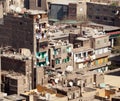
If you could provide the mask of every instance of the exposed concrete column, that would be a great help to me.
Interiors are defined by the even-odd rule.
[[[3,18],[3,6],[1,1],[0,4],[0,18]]]
[[[86,52],[86,57],[88,57],[88,52]]]
[[[111,47],[115,46],[114,45],[114,38],[112,38],[111,41]]]

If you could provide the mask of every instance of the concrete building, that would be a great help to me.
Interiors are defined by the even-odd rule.
[[[73,43],[74,49],[73,48],[74,60],[74,67],[76,67],[76,69],[84,69],[82,68],[89,70],[95,70],[99,72],[103,72],[108,70],[108,67],[107,66],[109,65],[108,58],[109,54],[110,56],[110,52],[108,50],[109,45],[110,47],[109,36],[104,34],[103,29],[101,29],[101,27],[97,29],[96,30],[97,26],[95,29],[95,25],[94,28],[94,29],[91,27],[83,27],[81,33],[82,34],[78,34],[80,33],[80,29],[78,29],[75,31],[70,33],[69,40],[70,43]],[[105,41],[105,43],[101,43],[103,42]]]
[[[50,101],[57,101],[55,100],[60,101],[68,101],[67,98],[68,97],[64,95],[59,93],[60,92],[56,92],[56,90],[53,90],[53,89],[38,85],[37,88],[38,89],[31,90],[27,92],[21,94],[22,97],[23,95],[26,99],[26,101],[47,101],[45,100]]]
[[[22,11],[22,8],[24,8],[24,0],[2,0],[2,5],[4,14],[5,13],[7,13],[11,11],[17,11],[15,12],[19,11],[17,12]]]
[[[26,0],[29,1],[29,9],[39,10],[43,10],[47,11],[47,0],[33,0],[35,1],[31,0]]]
[[[119,11],[119,6],[112,5],[115,4],[119,4],[119,1],[117,0],[116,1],[112,0],[87,0],[85,1],[81,0],[73,0],[75,1],[70,0],[66,1],[66,0],[65,1],[61,3],[60,1],[51,1],[49,5],[49,14],[48,12],[49,17],[49,21],[57,22],[62,20],[66,20],[70,19],[75,20],[79,20],[90,21],[98,23],[107,25],[120,26],[119,23],[120,22],[119,17],[120,16]]]
[[[3,18],[3,4],[2,6],[3,0],[1,0],[0,3],[0,19]]]
[[[46,24],[48,23],[47,13],[43,11],[39,11],[29,10],[25,12],[20,14],[16,13],[15,14],[11,13],[7,14],[4,18],[4,22],[1,26],[0,24],[0,34],[1,32],[0,39],[1,39],[0,43],[2,46],[6,46],[8,45],[12,46],[18,50],[20,48],[26,48],[30,49],[30,50],[36,57],[38,62],[36,63],[37,65],[42,66],[46,64],[48,65],[49,63],[47,60],[45,64],[45,59],[49,59],[46,57],[48,56],[47,45],[48,45],[47,36]],[[39,62],[43,62],[42,65]],[[16,25],[17,23],[17,27],[16,29]],[[7,30],[9,31],[6,31]],[[42,61],[39,61],[40,60]]]
[[[110,84],[112,86],[118,87],[119,88],[120,87],[119,82],[119,80],[118,80],[120,77],[119,73],[120,69],[114,69],[116,70],[112,70],[104,75],[104,79],[105,77],[104,81],[106,84]]]
[[[120,22],[119,15],[119,11],[120,7],[118,6],[112,6],[107,4],[103,4],[99,3],[101,4],[95,3],[87,3],[87,16],[89,20],[94,22],[103,24],[116,26],[120,26],[119,23]]]
[[[26,101],[26,98],[22,96],[14,94],[12,95],[7,95],[9,96],[5,95],[7,96],[1,96],[0,100],[3,101]]]
[[[119,101],[120,99],[120,97],[118,96],[116,96],[112,98],[112,101]]]
[[[57,88],[57,92],[65,95],[68,97],[68,101],[75,101],[79,100],[80,96],[80,88],[78,87],[73,86],[71,87],[63,87],[65,88],[59,87]]]
[[[50,23],[51,21],[56,22],[58,21],[71,19],[72,20],[86,20],[86,11],[87,7],[86,5],[86,1],[90,1],[88,0],[85,1],[85,0],[78,1],[80,0],[66,0],[63,2],[62,2],[58,0],[59,1],[52,1],[48,4],[49,8],[49,14],[48,12],[49,18]]]
[[[67,41],[65,42],[60,41],[62,40],[56,41],[57,40],[49,42],[49,48],[50,46],[49,50],[50,66],[55,69],[57,70],[61,70],[64,71],[68,68],[71,67],[73,70],[73,60],[72,51],[73,47],[71,43],[70,45]]]
[[[25,51],[27,52],[26,54],[24,50],[24,55],[15,53],[13,53],[10,51],[4,52],[3,50],[3,53],[1,57],[1,68],[2,72],[1,77],[2,87],[2,91],[6,92],[8,94],[19,94],[23,92],[27,91],[33,88],[33,83],[35,83],[31,81],[33,81],[33,74],[32,63],[32,59],[31,54],[27,53],[30,51]],[[29,56],[26,55],[29,54]]]
[[[62,20],[66,18],[67,18],[68,14],[68,5],[64,4],[58,4],[50,3],[49,6],[49,12],[48,13],[49,17],[49,21],[52,22],[56,22],[60,20]]]

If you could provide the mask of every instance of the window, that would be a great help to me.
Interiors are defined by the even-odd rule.
[[[88,15],[89,18],[92,18],[92,15]]]
[[[111,21],[114,22],[116,20],[113,18],[111,18]]]
[[[100,9],[98,8],[95,10],[100,11]]]
[[[104,17],[104,20],[108,20],[107,17]]]
[[[79,55],[79,57],[81,57],[81,53],[77,55]]]
[[[86,52],[85,53],[84,51],[83,56],[86,57]]]
[[[117,12],[114,10],[111,12],[115,14]]]
[[[37,6],[40,7],[41,7],[41,0],[37,0]]]
[[[24,23],[20,22],[19,24],[22,25]]]
[[[96,19],[100,19],[100,17],[98,16],[96,16]]]
[[[68,10],[66,6],[63,6],[63,12],[67,12],[67,10]]]

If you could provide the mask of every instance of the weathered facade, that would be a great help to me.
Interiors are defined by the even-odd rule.
[[[26,57],[20,54],[7,53],[3,53],[1,59],[1,69],[2,73],[1,71],[2,75],[1,74],[2,78],[1,76],[2,80],[2,91],[3,91],[9,94],[19,94],[23,92],[27,91],[33,88],[33,84],[32,80],[33,80],[32,74],[33,75],[32,63],[32,59],[29,55],[29,57]]]
[[[47,10],[47,1],[45,0],[29,0],[29,9],[40,10]]]
[[[0,3],[0,19],[3,18],[3,0],[1,0]]]
[[[67,43],[69,42],[56,41],[50,42],[50,43],[49,47],[50,45],[49,53],[50,65],[51,67],[57,69],[55,70],[60,70],[64,71],[68,68],[71,67],[69,68],[73,68],[73,60],[72,51],[73,47],[72,44]]]
[[[84,69],[82,68],[89,70],[97,70],[99,72],[103,72],[108,70],[108,67],[102,68],[105,66],[109,65],[108,58],[108,57],[110,54],[110,52],[108,50],[109,45],[110,47],[109,36],[104,34],[104,32],[100,29],[102,28],[98,29],[100,31],[98,32],[96,28],[96,30],[89,28],[91,27],[85,27],[81,32],[81,33],[80,35],[78,30],[78,33],[76,30],[76,32],[74,31],[70,33],[69,38],[69,42],[72,43],[73,43],[74,49],[73,48],[74,60],[73,58],[74,62],[74,66],[77,70],[78,68],[80,69]],[[101,68],[100,70],[97,68]],[[91,31],[93,30],[93,32]]]
[[[119,16],[120,16],[119,11],[120,7],[118,6],[114,6],[103,4],[91,3],[87,3],[87,16],[89,20],[94,22],[103,24],[116,26],[120,26],[119,23],[120,23]]]

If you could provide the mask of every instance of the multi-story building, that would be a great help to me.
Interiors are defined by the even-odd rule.
[[[58,22],[56,21],[65,20],[69,20],[67,19],[74,20],[86,20],[86,11],[87,7],[86,5],[86,1],[90,1],[88,0],[85,1],[81,0],[83,1],[75,0],[66,0],[63,2],[62,2],[58,0],[59,1],[52,1],[48,4],[49,10],[48,14],[49,16],[49,21]]]
[[[110,62],[108,60],[110,54],[110,50],[109,52],[108,47],[110,46],[109,37],[108,35],[94,35],[92,39],[92,47],[94,48],[95,60],[95,62],[94,60],[92,65],[96,67],[94,68],[98,68],[99,69],[95,69],[99,72],[103,72],[108,70],[108,65],[110,65]]]
[[[4,18],[4,22],[1,26],[0,24],[0,34],[1,32],[0,39],[1,39],[0,44],[3,46],[9,45],[12,46],[17,49],[22,48],[26,48],[30,49],[31,52],[35,55],[36,55],[38,62],[36,64],[40,66],[41,66],[45,65],[49,63],[48,61],[45,62],[45,58],[47,60],[48,58],[47,59],[48,54],[47,47],[48,46],[47,35],[46,25],[48,21],[47,15],[48,14],[44,11],[29,10],[25,12],[20,14],[12,13],[7,14]],[[17,23],[17,28],[16,26]]]
[[[3,18],[3,4],[2,6],[3,0],[0,0],[0,19]]]
[[[55,92],[57,91],[50,88],[38,85],[37,88],[38,89],[31,90],[27,92],[21,94],[21,96],[25,97],[26,99],[26,101],[47,101],[45,100],[50,101],[57,101],[55,100],[60,101],[68,101],[67,98],[68,97],[64,95],[59,93],[60,92]]]
[[[32,58],[30,53],[29,55],[29,51],[24,51],[24,54],[19,54],[14,52],[14,54],[12,51],[6,52],[5,53],[3,49],[3,53],[1,57],[1,64],[2,78],[1,76],[2,82],[2,91],[6,92],[8,94],[19,94],[25,91],[27,91],[33,88],[33,75],[32,62]]]
[[[101,4],[95,3],[89,3],[91,2],[87,3],[87,16],[89,20],[94,22],[108,25],[119,26],[120,19],[119,21],[120,12],[119,14],[120,10],[119,12],[120,7],[118,6],[114,6],[106,4],[99,3]]]
[[[24,0],[1,0],[2,2],[2,4],[3,12],[6,13],[10,12],[12,10],[17,12],[18,10],[18,12],[22,10],[23,7],[24,9]]]
[[[29,9],[40,10],[46,10],[47,12],[47,0],[33,0],[35,1],[31,0],[26,0],[29,1]]]
[[[30,50],[34,57],[33,57],[34,77],[33,76],[34,87],[38,84],[43,84],[42,82],[44,74],[45,73],[40,73],[40,77],[39,74],[40,69],[35,67],[42,67],[47,66],[49,65],[48,50],[48,42],[47,33],[47,29],[46,27],[48,22],[47,13],[44,11],[31,10],[27,10],[26,12],[18,14],[19,13],[11,13],[7,14],[4,18],[4,22],[1,26],[0,24],[0,34],[1,32],[0,39],[1,39],[0,43],[2,46],[6,46],[9,45],[13,47],[18,50],[20,49],[18,48],[25,48],[30,49]],[[17,23],[17,28],[16,26]],[[9,31],[6,31],[7,30]],[[38,78],[39,77],[41,78]]]
[[[51,3],[49,5],[49,11],[48,16],[49,14],[49,21],[53,21],[54,22],[64,20],[69,20],[67,19],[74,20],[80,20],[89,21],[87,20],[94,22],[107,25],[119,26],[119,22],[120,22],[119,18],[120,14],[119,11],[120,13],[119,9],[120,7],[118,6],[119,2],[118,0],[104,0],[106,1],[102,0],[83,0],[85,1],[81,0],[70,0],[62,2],[62,4],[59,0],[57,1],[51,1]]]
[[[108,64],[109,66],[108,57],[110,53],[108,50],[108,46],[110,46],[109,37],[107,34],[106,36],[100,27],[97,31],[97,28],[96,30],[89,27],[84,27],[80,35],[79,32],[74,33],[74,32],[71,33],[69,37],[70,44],[71,43],[73,43],[74,49],[73,48],[74,60],[74,67],[76,67],[76,69],[81,69],[86,68],[88,70],[94,70],[94,69],[100,72],[102,72],[103,70],[103,72],[108,70],[108,66],[107,68]],[[106,66],[105,67],[105,68],[102,67]]]
[[[13,94],[19,94],[29,90],[31,89],[28,87],[32,86],[30,84],[31,81],[28,81],[28,79],[25,75],[18,73],[12,72],[2,71],[2,91],[8,94],[8,95]]]
[[[49,50],[49,54],[50,66],[56,69],[56,70],[60,69],[60,70],[64,71],[68,68],[70,67],[73,68],[73,58],[72,53],[73,45],[68,43],[67,41],[65,42],[60,41],[62,40],[57,41],[59,40],[53,40],[55,41],[51,41],[49,44],[49,48],[50,46]]]

